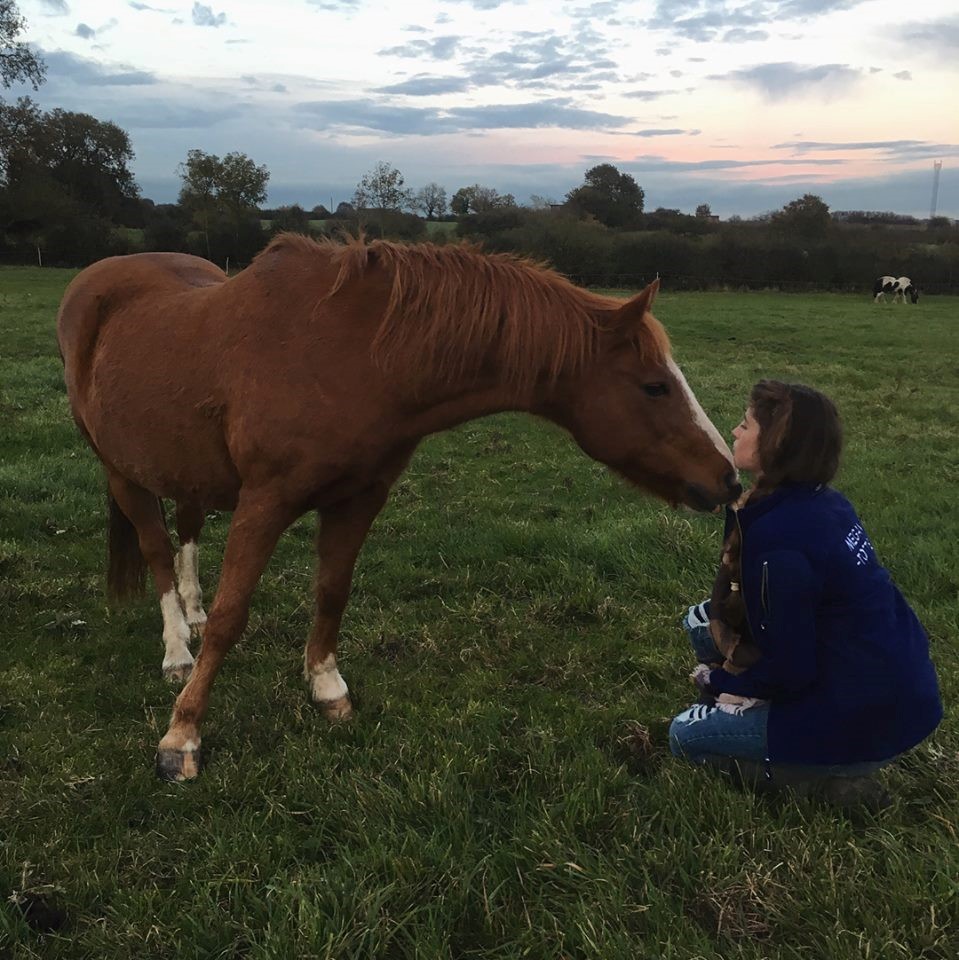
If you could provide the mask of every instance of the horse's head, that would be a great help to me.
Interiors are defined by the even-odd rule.
[[[711,510],[736,498],[741,491],[730,450],[703,411],[671,356],[666,333],[649,311],[658,289],[658,279],[621,307],[602,311],[598,319],[601,326],[599,350],[576,381],[565,384],[564,413],[559,418],[588,455],[606,464],[632,482],[673,503],[682,503],[700,510]]]

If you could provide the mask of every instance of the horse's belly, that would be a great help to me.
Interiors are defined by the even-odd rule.
[[[216,411],[195,400],[191,401],[183,392],[172,391],[166,401],[146,403],[133,397],[108,390],[92,392],[83,418],[99,455],[110,468],[161,497],[176,499],[195,499],[211,507],[230,509],[235,506],[239,489],[239,477],[227,450]]]

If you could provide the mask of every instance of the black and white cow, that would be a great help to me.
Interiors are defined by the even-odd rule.
[[[874,302],[878,303],[883,300],[887,294],[891,294],[893,302],[899,301],[905,303],[907,295],[913,305],[919,302],[919,288],[906,276],[897,278],[889,276],[884,276],[876,279],[873,289]]]

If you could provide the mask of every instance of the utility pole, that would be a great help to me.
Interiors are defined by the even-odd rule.
[[[942,165],[941,159],[934,161],[934,170],[932,194],[930,213],[930,220],[934,219],[936,215],[937,202],[940,176]]]

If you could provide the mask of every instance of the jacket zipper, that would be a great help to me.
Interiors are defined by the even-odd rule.
[[[734,511],[736,523],[740,539],[740,588],[744,601],[747,595],[745,586],[743,556],[744,552],[744,538],[738,511]],[[764,561],[763,564],[761,584],[761,605],[764,616],[768,616],[768,562]],[[749,604],[745,601],[744,608],[751,635],[755,638],[759,635],[754,629],[749,616]],[[760,624],[761,630],[765,631],[765,622]]]
[[[768,599],[768,562],[764,560],[762,568],[761,591],[761,604],[764,620],[768,619],[770,611]]]

